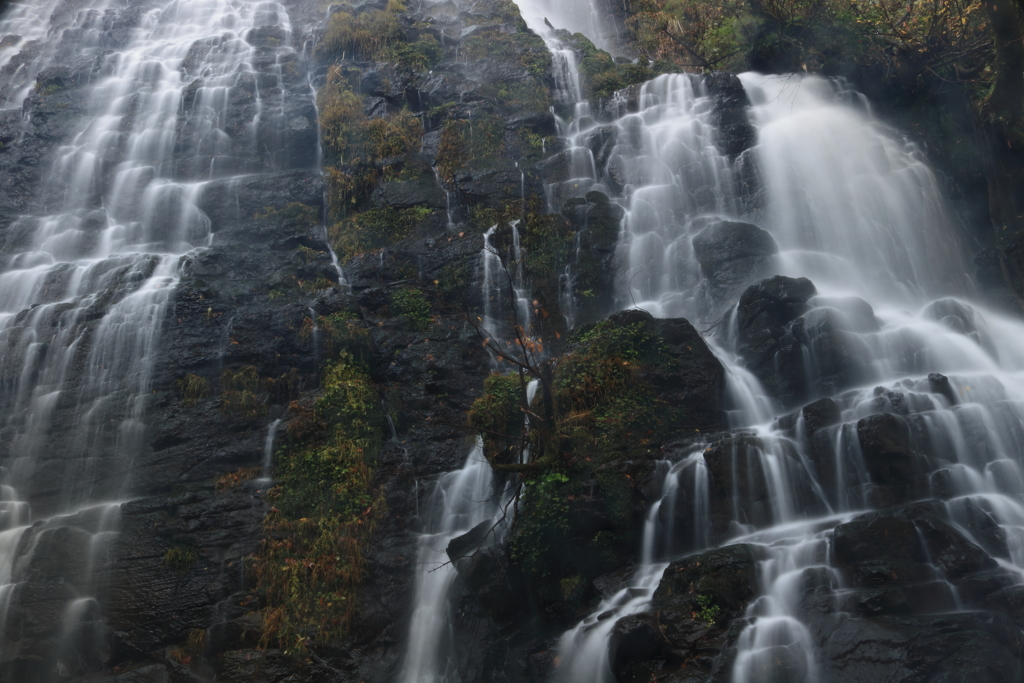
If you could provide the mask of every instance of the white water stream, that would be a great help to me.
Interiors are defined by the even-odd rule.
[[[446,552],[449,542],[484,522],[498,523],[503,507],[500,492],[495,490],[494,474],[483,452],[482,443],[478,440],[468,456],[462,469],[444,474],[438,479],[428,484],[430,488],[421,518],[423,529],[418,541],[413,609],[408,636],[405,657],[399,679],[400,683],[453,683],[459,680],[456,662],[452,661],[451,587],[458,575]],[[504,533],[502,526],[494,531],[496,541]]]
[[[719,151],[720,134],[711,121],[713,101],[701,77],[664,75],[642,86],[638,112],[610,121],[615,146],[599,165],[590,146],[597,124],[581,116],[566,126],[574,179],[550,189],[555,211],[564,199],[597,188],[625,208],[619,244],[618,306],[643,308],[660,317],[686,317],[699,326],[713,323],[736,302],[711,298],[691,239],[713,221],[723,218],[753,222],[770,233],[780,249],[766,273],[811,278],[819,291],[804,319],[809,326],[828,323],[864,363],[851,389],[835,396],[841,411],[841,423],[823,430],[833,447],[831,474],[813,462],[810,444],[776,433],[773,419],[784,411],[735,355],[736,329],[728,316],[709,342],[728,370],[731,426],[752,429],[761,439],[753,454],[773,503],[764,518],[752,519],[736,496],[732,538],[713,538],[707,529],[690,550],[725,541],[764,545],[768,558],[760,564],[762,595],[747,611],[753,622],[740,636],[731,679],[738,683],[768,680],[816,681],[821,663],[807,628],[796,614],[803,579],[824,571],[834,595],[841,591],[841,579],[829,564],[832,527],[875,505],[856,430],[857,420],[882,411],[908,415],[930,447],[929,487],[942,479],[950,518],[966,525],[979,508],[1003,528],[1011,554],[999,562],[1013,571],[1024,571],[1024,462],[1024,325],[972,301],[972,286],[957,224],[921,151],[873,117],[867,101],[841,84],[807,76],[768,77],[746,73],[741,80],[750,101],[749,118],[757,133],[757,147],[734,161]],[[606,601],[562,639],[559,682],[611,682],[608,647],[615,620],[644,609],[668,558],[651,553],[649,520],[639,567],[629,587]],[[544,16],[555,3],[519,2],[528,25],[545,36]],[[753,169],[763,194],[759,203],[744,195],[738,179]],[[804,351],[807,375],[821,376],[825,360],[811,346]],[[929,372],[948,375],[953,393],[943,393],[928,382]],[[652,509],[667,505],[677,485],[669,474],[662,499]],[[706,515],[693,511],[694,529],[708,524]],[[676,465],[692,467],[696,454]],[[806,500],[793,494],[806,487]]]
[[[119,505],[102,503],[122,496],[129,485],[133,458],[145,448],[145,419],[163,331],[185,256],[212,244],[211,222],[198,206],[209,181],[273,167],[241,168],[237,150],[271,140],[284,110],[284,90],[257,72],[259,49],[248,41],[254,30],[272,30],[279,39],[264,70],[281,79],[281,56],[292,54],[288,14],[283,4],[258,0],[165,0],[145,4],[137,22],[114,49],[99,41],[105,21],[116,18],[121,4],[98,2],[56,10],[57,1],[11,3],[0,18],[0,106],[31,110],[30,94],[36,79],[61,54],[95,61],[82,79],[86,107],[72,136],[56,149],[49,167],[41,168],[43,204],[8,227],[0,258],[0,391],[10,399],[2,419],[9,442],[1,449],[8,460],[0,504],[0,630],[6,625],[7,608],[29,576],[35,546],[68,525],[84,531],[92,538],[86,570],[74,587],[80,597],[67,605],[66,622],[56,655],[61,675],[77,675],[80,660],[98,656],[81,648],[99,647],[81,632],[98,621],[94,561],[116,531]],[[229,129],[233,95],[239,92],[255,92],[255,103],[244,131]],[[17,491],[42,496],[49,520],[37,520]],[[15,644],[0,638],[0,662],[16,655]],[[52,425],[64,428],[65,440],[54,444]],[[60,98],[63,83],[41,94]]]

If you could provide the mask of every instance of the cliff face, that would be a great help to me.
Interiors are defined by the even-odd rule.
[[[477,525],[442,547],[455,571],[441,622],[449,681],[543,681],[559,671],[561,634],[605,633],[601,654],[617,681],[726,681],[747,655],[774,541],[756,536],[794,507],[820,521],[805,522],[821,561],[800,575],[799,615],[824,664],[817,670],[785,643],[773,643],[770,680],[869,680],[883,671],[894,680],[1019,680],[1022,648],[1020,586],[1008,568],[1014,544],[984,505],[960,499],[951,447],[932,438],[924,412],[956,406],[960,388],[942,374],[853,395],[876,378],[859,336],[881,329],[867,301],[819,297],[810,280],[776,276],[779,245],[754,224],[723,219],[706,187],[662,212],[669,223],[690,221],[681,205],[691,200],[705,216],[693,222],[693,272],[672,273],[709,325],[622,310],[623,208],[608,196],[632,192],[637,172],[613,152],[642,146],[643,83],[655,67],[613,59],[580,34],[560,35],[580,66],[578,88],[592,109],[573,111],[561,63],[508,0],[460,0],[435,3],[284,1],[239,9],[201,1],[175,14],[158,0],[99,10],[71,0],[48,5],[43,36],[0,35],[0,97],[31,87],[21,108],[0,110],[0,309],[0,433],[5,529],[1,534],[0,681],[151,682],[403,681],[416,597],[420,545],[441,474],[458,471],[475,448],[494,465],[496,488],[521,494],[492,529]],[[700,92],[719,157],[737,168],[735,212],[752,219],[766,212],[745,91],[735,75],[717,73],[687,82]],[[154,90],[101,91],[95,84],[116,80],[147,35],[173,43],[175,21],[198,33],[169,76],[153,66],[152,83],[175,83],[164,127],[172,144],[147,157]],[[779,414],[769,434],[736,428],[738,379],[702,337],[720,325],[736,336],[740,367],[767,386]],[[983,347],[988,333],[967,304],[946,298],[924,315]],[[117,125],[90,148],[90,123],[118,95]],[[666,559],[663,578],[650,569],[643,608],[621,613],[654,556]],[[81,237],[72,254],[38,237],[63,220]],[[75,170],[86,151],[97,159],[78,198]],[[34,266],[46,281],[28,288],[9,278]],[[99,243],[124,229],[127,246],[98,255]],[[861,458],[854,466],[838,455],[852,438]],[[603,184],[579,191],[586,172]],[[538,393],[513,372],[524,365]]]

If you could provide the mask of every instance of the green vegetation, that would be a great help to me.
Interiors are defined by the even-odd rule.
[[[337,66],[329,68],[326,82],[317,94],[323,144],[327,162],[326,166],[328,217],[336,225],[363,198],[368,196],[379,180],[397,179],[405,155],[418,150],[424,130],[420,118],[406,109],[374,119],[367,119],[362,108],[362,99],[353,89],[350,79],[358,75],[358,71],[350,73]]]
[[[474,402],[469,413],[469,424],[482,436],[486,458],[493,462],[512,463],[524,436],[524,414],[522,410],[523,394],[524,388],[520,377],[515,374],[492,374],[485,380],[483,396]]]
[[[609,96],[615,91],[635,83],[641,83],[655,76],[656,72],[647,66],[628,63],[619,65],[608,53],[599,49],[583,34],[575,33],[568,42],[579,57],[578,66],[583,85],[591,97],[601,98]]]
[[[704,622],[709,626],[714,626],[719,618],[721,610],[719,606],[712,603],[713,597],[711,594],[698,594],[695,599],[698,607],[693,614],[694,618]]]
[[[648,459],[653,445],[672,435],[678,409],[658,401],[654,386],[646,379],[650,373],[667,370],[674,361],[651,319],[640,319],[634,322],[607,321],[581,329],[569,340],[570,350],[555,363],[534,361],[528,374],[541,382],[532,406],[524,406],[524,382],[517,374],[493,375],[486,380],[483,396],[473,403],[469,424],[483,435],[485,453],[495,470],[521,474],[527,495],[516,502],[516,522],[509,539],[512,557],[548,611],[568,616],[590,599],[590,579],[613,569],[622,557],[634,552],[635,528],[642,510],[631,474],[633,463]],[[528,445],[531,461],[521,465],[519,456]],[[530,431],[523,430],[523,418],[530,414]]]
[[[244,366],[235,370],[225,369],[221,376],[221,389],[220,408],[223,413],[249,420],[254,420],[266,414],[268,403],[285,403],[297,394],[300,387],[301,377],[296,367],[276,378],[260,376],[255,366]]]
[[[328,72],[326,82],[317,94],[323,143],[327,152],[336,156],[338,162],[352,165],[366,159],[371,165],[374,161],[391,158],[417,149],[423,133],[422,123],[412,112],[405,110],[379,118],[367,119],[362,108],[362,99],[353,89],[346,72],[334,65]]]
[[[415,228],[430,217],[432,210],[427,207],[417,207],[400,210],[389,208],[375,208],[359,213],[355,213],[331,226],[328,231],[328,235],[336,252],[340,258],[349,259],[357,255],[388,246],[410,236]]]
[[[475,294],[475,290],[468,290],[474,274],[472,266],[468,259],[455,259],[445,264],[439,272],[435,285],[438,293],[445,302],[462,308],[467,304],[467,299]]]
[[[183,573],[189,570],[198,560],[198,554],[193,548],[177,545],[167,550],[164,556],[164,562],[167,567],[176,572]]]
[[[906,80],[936,77],[949,83],[967,83],[982,98],[994,75],[994,57],[990,21],[981,0],[949,0],[939,3],[907,3],[897,0],[729,0],[720,3],[703,0],[629,0],[631,18],[627,23],[638,48],[651,60],[671,62],[675,67],[730,70],[804,71],[845,74],[855,69],[870,69],[887,79]]]
[[[491,163],[501,155],[504,147],[504,119],[496,114],[484,114],[472,119],[449,119],[444,123],[436,157],[436,169],[441,178],[446,182],[452,182],[457,171],[462,168],[472,166],[474,162]]]
[[[205,378],[190,373],[176,383],[181,394],[181,399],[184,405],[191,407],[210,395],[209,384]]]
[[[674,422],[674,407],[660,404],[655,399],[653,388],[639,377],[645,368],[656,368],[671,361],[660,338],[644,321],[618,327],[608,320],[578,331],[572,339],[577,348],[559,366],[555,376],[556,398],[568,424],[566,432],[574,450],[585,452],[594,449],[607,455],[644,449],[648,443],[661,439]]]
[[[440,62],[443,55],[443,48],[439,41],[431,34],[425,33],[413,42],[398,43],[390,49],[390,58],[401,66],[416,71],[426,71],[433,67]]]
[[[534,78],[543,79],[551,67],[550,53],[540,38],[524,27],[513,33],[506,33],[499,27],[478,31],[464,40],[462,48],[468,60],[491,59],[513,64],[518,63]]]
[[[344,3],[341,11],[334,12],[329,19],[327,28],[316,49],[317,57],[324,58],[377,59],[387,56],[393,45],[405,38],[398,15],[406,9],[399,0],[390,0],[384,10],[368,10],[356,9]]]
[[[290,202],[280,209],[268,206],[252,217],[257,220],[271,220],[286,224],[318,225],[320,221],[320,213],[319,208],[299,202]]]
[[[423,293],[417,289],[409,288],[403,288],[391,292],[390,297],[392,315],[400,318],[404,329],[408,331],[426,331],[429,327],[431,322],[430,305]]]
[[[345,635],[356,613],[356,592],[365,575],[365,547],[386,507],[382,496],[372,490],[372,468],[381,443],[383,417],[377,392],[365,368],[343,351],[324,365],[321,390],[313,402],[293,404],[288,441],[278,454],[275,485],[267,495],[275,505],[264,524],[265,539],[251,562],[252,574],[263,605],[263,646],[276,645],[290,653],[300,654],[313,644],[321,644]]]
[[[357,362],[363,364],[367,363],[370,357],[369,332],[359,318],[352,311],[345,310],[318,317],[315,325],[320,335],[320,342],[323,346],[322,350],[327,357],[333,357],[343,351],[348,354]],[[304,345],[311,345],[314,340],[314,322],[312,318],[304,317],[298,336]]]
[[[255,366],[246,366],[236,370],[224,369],[221,378],[221,398],[220,407],[222,412],[228,414],[247,419],[254,419],[265,414],[267,409],[265,381],[260,378]]]
[[[552,556],[558,555],[571,530],[569,525],[570,497],[574,488],[570,483],[570,478],[563,472],[551,471],[529,478],[528,483],[530,494],[522,508],[510,545],[512,556],[527,576],[542,579],[553,575],[562,575],[560,563],[551,562]],[[559,579],[558,592],[562,593],[561,579]]]
[[[252,480],[258,477],[261,473],[261,467],[254,467],[250,468],[243,468],[223,475],[217,478],[215,482],[215,490],[220,491],[228,491],[238,486],[243,482]]]

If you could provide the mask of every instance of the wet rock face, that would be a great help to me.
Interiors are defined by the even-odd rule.
[[[793,509],[825,511],[824,502],[820,500],[795,450],[776,443],[767,443],[753,436],[740,434],[726,436],[715,440],[703,452],[709,478],[710,541],[720,542],[751,529],[767,527],[788,517],[788,511]],[[773,476],[781,472],[781,479]]]
[[[503,544],[487,543],[494,524],[488,520],[463,536],[455,539],[448,546],[447,553],[470,592],[474,595],[489,618],[501,629],[507,630],[529,620],[532,612],[536,609],[524,578],[509,556],[508,548]]]
[[[849,620],[831,635],[825,649],[826,660],[824,674],[851,681],[869,681],[884,677],[901,681],[924,680],[947,681],[1017,681],[1021,674],[1020,654],[1022,647],[1020,632],[1004,616],[988,613],[969,612],[954,615],[911,617],[890,616],[872,620]]]
[[[756,283],[743,292],[737,307],[738,350],[750,369],[785,407],[794,407],[815,396],[828,396],[865,382],[871,377],[870,350],[860,337],[861,333],[878,331],[879,326],[870,305],[860,299],[816,297],[816,289],[808,279],[777,276]]]
[[[758,546],[732,545],[692,556],[668,566],[654,595],[649,610],[620,619],[615,626],[610,646],[612,668],[618,681],[629,682],[647,680],[654,674],[660,681],[665,676],[674,681],[706,681],[714,673],[723,671],[719,656],[735,636],[732,620],[741,615],[746,605],[758,594],[757,562],[764,558],[764,550]]]
[[[605,316],[614,305],[615,266],[614,258],[624,211],[621,207],[610,202],[607,196],[598,192],[589,192],[585,198],[571,200],[562,208],[562,215],[568,219],[576,235],[577,245],[571,283],[578,325],[595,322]]]
[[[709,224],[693,237],[693,248],[708,285],[707,295],[713,300],[722,304],[733,301],[743,290],[746,285],[768,275],[773,266],[773,258],[778,252],[778,246],[768,232],[752,224],[732,221],[717,221]]]
[[[737,311],[738,350],[750,369],[762,380],[768,390],[786,403],[796,402],[806,395],[806,378],[803,366],[803,355],[799,341],[792,332],[792,324],[811,307],[807,303],[817,292],[812,282],[804,278],[795,279],[782,276],[776,276],[757,283],[746,290],[740,298]]]
[[[735,74],[723,72],[711,72],[703,77],[703,84],[714,103],[712,120],[716,125],[719,137],[715,142],[721,152],[731,158],[735,158],[756,144],[756,133],[747,116],[748,98],[740,80]]]

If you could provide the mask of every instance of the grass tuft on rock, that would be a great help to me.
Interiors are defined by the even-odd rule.
[[[264,524],[265,537],[258,552],[251,559],[250,566],[263,606],[262,647],[277,646],[292,654],[301,654],[313,645],[321,645],[346,635],[356,614],[356,594],[365,574],[365,548],[386,507],[382,494],[372,489],[374,459],[380,448],[383,420],[378,393],[365,368],[344,350],[325,364],[320,392],[313,402],[293,403],[287,443],[278,452],[274,486],[267,494],[274,506]]]

